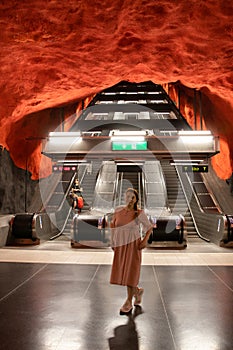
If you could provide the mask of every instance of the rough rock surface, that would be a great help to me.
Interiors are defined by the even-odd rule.
[[[221,153],[213,158],[213,165],[220,179],[228,178],[232,174],[233,134],[233,72],[232,68],[233,56],[233,26],[232,22],[233,6],[232,1],[220,0],[177,0],[173,1],[167,0],[88,0],[47,1],[37,0],[2,0],[0,4],[0,40],[1,44],[0,65],[0,144],[8,150],[15,164],[24,169],[26,163],[34,179],[48,175],[51,169],[49,160],[43,157],[41,162],[41,139],[61,123],[59,113],[54,113],[53,108],[65,105],[70,105],[122,80],[134,81],[138,82],[148,80],[163,84],[178,82],[170,92],[176,98],[178,84],[181,91],[181,109],[193,127],[192,95],[194,88],[202,92],[204,126],[221,137]]]
[[[3,150],[0,154],[0,214],[19,213],[27,212],[30,208],[30,205],[33,199],[34,194],[38,191],[38,186],[39,180],[30,180],[30,174],[24,170],[19,168],[15,166],[6,150]]]

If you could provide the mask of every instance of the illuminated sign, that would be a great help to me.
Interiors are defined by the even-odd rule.
[[[122,142],[113,141],[112,144],[112,150],[115,151],[134,151],[143,150],[147,150],[147,141],[138,141],[132,142],[126,141]]]
[[[201,173],[205,173],[208,172],[208,165],[183,165],[182,167],[182,171],[185,172]]]
[[[53,165],[52,169],[54,173],[55,172],[64,172],[73,171],[73,172],[77,171],[77,166],[71,165]]]

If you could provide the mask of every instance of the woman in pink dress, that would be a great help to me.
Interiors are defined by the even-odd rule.
[[[152,230],[152,225],[148,219],[144,211],[138,208],[138,202],[139,198],[138,193],[135,189],[130,188],[126,190],[125,197],[126,205],[116,208],[111,224],[111,231],[112,247],[114,251],[114,255],[111,273],[110,282],[112,284],[127,286],[127,298],[120,310],[120,315],[130,313],[133,307],[132,304],[133,296],[135,306],[140,304],[143,292],[144,292],[143,288],[139,288],[138,286],[140,274],[141,262],[141,250],[146,247],[147,242]],[[141,229],[145,232],[145,236],[141,239]]]

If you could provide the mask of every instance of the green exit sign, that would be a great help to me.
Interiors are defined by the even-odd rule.
[[[185,172],[201,173],[205,173],[208,172],[208,165],[183,165],[182,167],[182,171]]]
[[[122,142],[114,141],[112,143],[112,150],[115,151],[132,151],[147,150],[147,141],[142,141],[132,142],[126,141]]]

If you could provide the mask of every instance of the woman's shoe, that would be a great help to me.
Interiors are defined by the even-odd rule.
[[[120,315],[125,315],[129,314],[132,310],[133,306],[132,308],[132,304],[130,304],[130,303],[126,301],[122,307],[120,309]]]
[[[142,300],[142,296],[144,292],[144,289],[143,288],[139,288],[137,294],[135,294],[135,298],[134,305],[136,306],[140,305]]]

